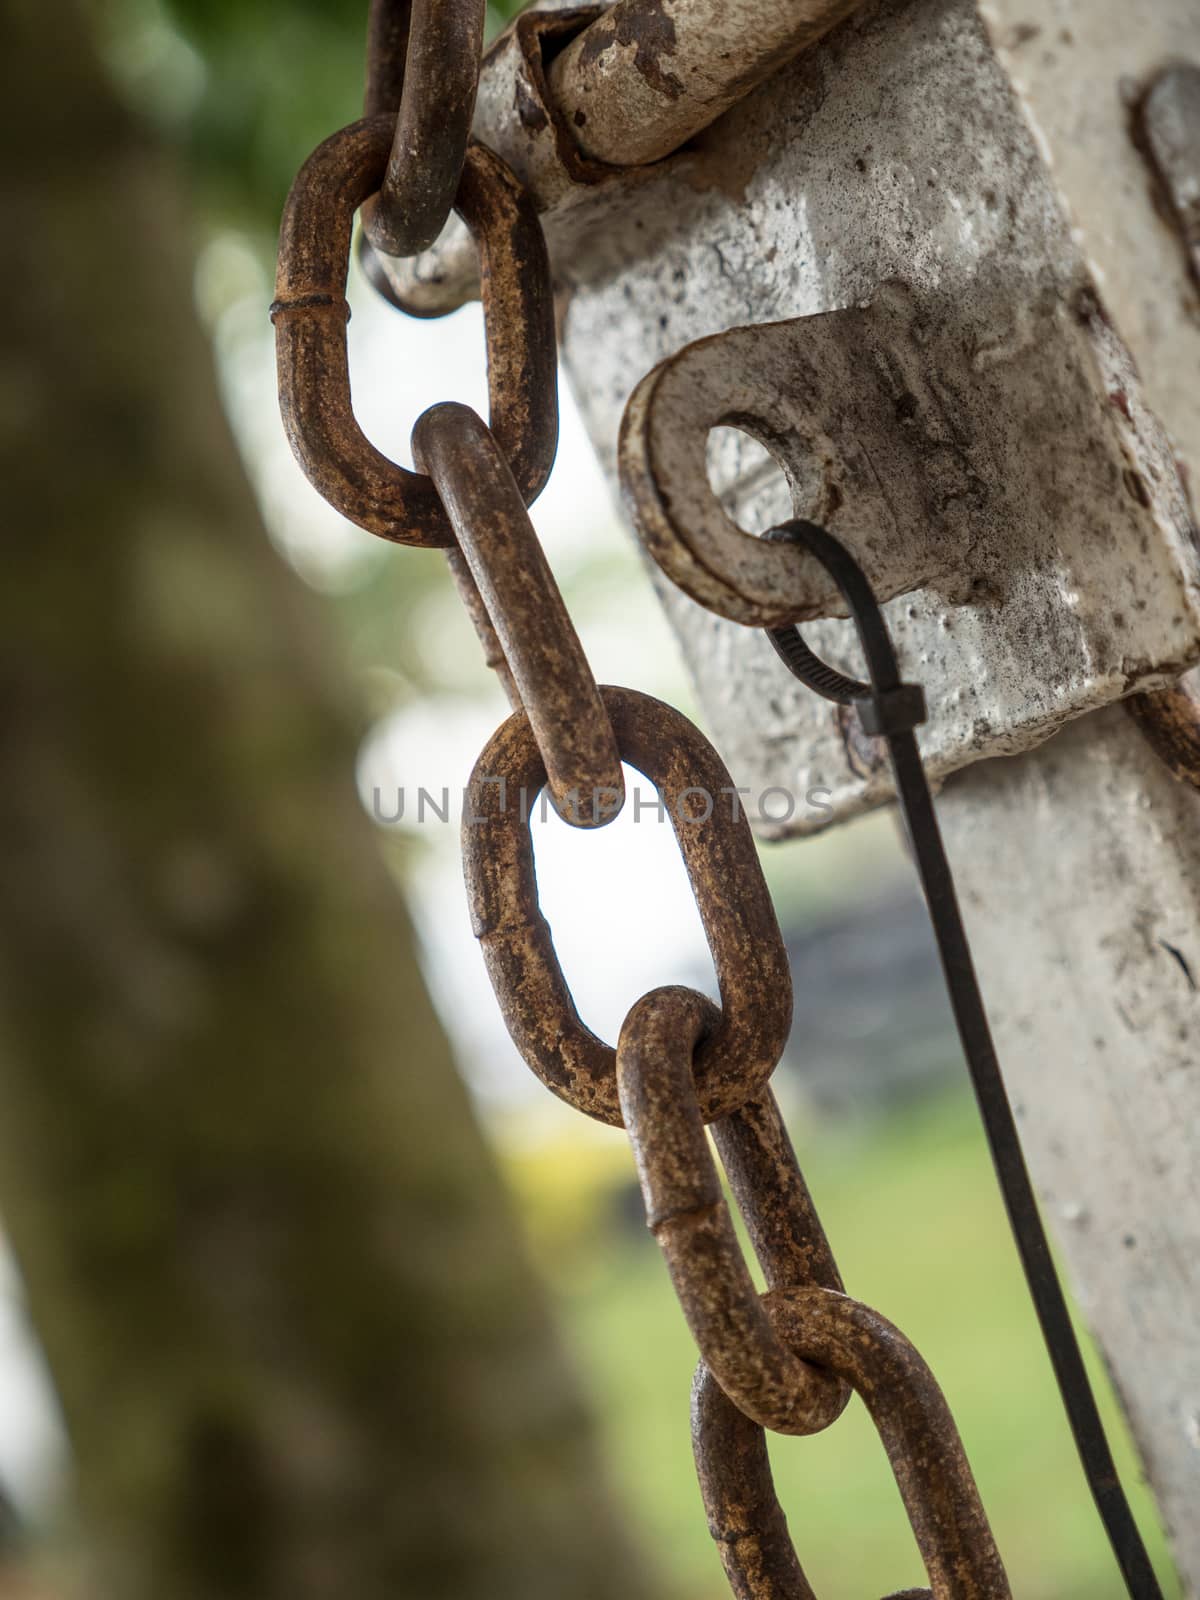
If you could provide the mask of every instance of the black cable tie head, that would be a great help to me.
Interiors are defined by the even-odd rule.
[[[926,720],[927,710],[923,687],[917,683],[901,683],[891,688],[873,691],[869,694],[855,699],[854,703],[863,729],[868,735],[886,737],[912,730]]]

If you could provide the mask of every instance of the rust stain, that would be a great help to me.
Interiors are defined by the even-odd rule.
[[[584,68],[591,66],[603,55],[618,46],[634,47],[633,65],[650,87],[672,102],[684,94],[684,86],[680,78],[664,67],[662,58],[675,55],[677,46],[675,22],[665,9],[664,0],[648,0],[645,4],[622,14],[603,25],[595,23],[587,33],[578,63]]]
[[[1188,674],[1166,689],[1136,694],[1121,702],[1158,756],[1177,779],[1194,788],[1200,788],[1200,693],[1197,689],[1193,674]]]

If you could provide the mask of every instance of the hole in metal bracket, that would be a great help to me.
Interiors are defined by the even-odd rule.
[[[794,516],[793,495],[786,475],[768,448],[742,428],[723,425],[709,429],[706,456],[708,480],[714,493],[731,519],[746,532],[757,535]]]

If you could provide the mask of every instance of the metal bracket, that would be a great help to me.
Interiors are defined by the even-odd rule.
[[[732,423],[768,447],[789,479],[793,515],[824,523],[851,547],[882,597],[904,669],[926,687],[931,711],[922,746],[931,771],[940,776],[980,758],[1031,746],[1068,719],[1181,671],[1200,654],[1200,578],[1187,499],[1166,439],[1142,404],[1128,360],[1087,290],[1068,306],[1052,299],[1026,309],[1019,341],[996,350],[994,308],[931,309],[902,284],[891,283],[870,306],[733,331],[696,342],[658,366],[634,391],[624,418],[619,461],[626,500],[643,539],[668,577],[699,603],[735,621],[759,627],[843,613],[816,563],[742,532],[736,523],[762,525],[762,487],[735,481],[720,502],[704,471],[709,429]],[[788,710],[801,722],[808,781],[829,786],[836,815],[859,809],[891,793],[887,772],[845,744],[846,718],[802,699]],[[858,669],[847,626],[834,622],[808,631],[822,653],[850,673]],[[757,672],[773,670],[765,649]]]
[[[483,58],[473,126],[475,136],[503,158],[525,186],[545,220],[547,235],[555,249],[571,255],[579,235],[602,232],[623,196],[764,79],[854,11],[863,0],[618,0],[610,6],[543,0],[538,10],[520,14]],[[466,231],[453,216],[432,249],[407,260],[380,258],[390,298],[415,315],[442,315],[479,294],[478,266]]]

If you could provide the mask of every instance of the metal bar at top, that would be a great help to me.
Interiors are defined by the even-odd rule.
[[[484,58],[476,105],[473,135],[503,157],[547,217],[582,202],[615,171],[655,162],[669,155],[855,9],[862,0],[619,0],[560,48],[562,35],[572,27],[570,0],[561,25],[553,19],[559,5],[541,7],[536,4],[517,19]],[[474,248],[461,221],[452,217],[437,242],[419,256],[401,259],[367,254],[368,271],[393,303],[419,316],[442,315],[478,294],[478,268]]]
[[[586,156],[617,166],[641,165],[669,155],[787,61],[857,9],[861,0],[621,0],[566,47],[550,68],[549,83],[556,104]]]

